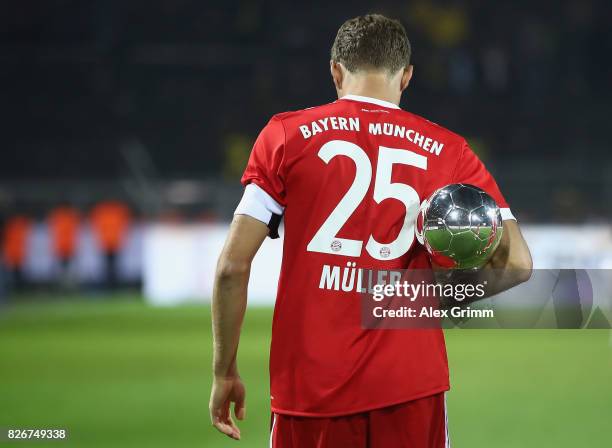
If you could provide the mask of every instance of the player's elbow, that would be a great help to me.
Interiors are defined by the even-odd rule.
[[[526,244],[522,244],[519,248],[516,248],[513,252],[512,260],[510,264],[510,267],[514,274],[513,274],[516,279],[517,283],[522,283],[526,282],[531,278],[533,267],[533,261],[529,249]]]
[[[502,237],[503,247],[502,253],[503,255],[501,264],[505,265],[506,271],[512,278],[515,285],[526,282],[531,278],[533,264],[531,254],[528,246],[520,230],[516,221],[511,220],[509,221],[504,221],[504,234]]]
[[[238,260],[234,260],[227,258],[221,258],[218,263],[217,268],[216,275],[218,282],[234,281],[249,276],[251,266],[249,262]]]

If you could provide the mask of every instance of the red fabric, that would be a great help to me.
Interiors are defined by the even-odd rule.
[[[131,223],[131,215],[128,207],[123,203],[116,201],[102,202],[96,205],[91,212],[91,222],[99,243],[102,249],[107,252],[117,252],[122,248],[126,234]]]
[[[59,207],[52,210],[48,218],[52,240],[53,250],[56,256],[63,259],[72,257],[76,249],[77,236],[80,218],[78,211],[71,207]]]
[[[3,259],[6,265],[11,268],[21,268],[25,261],[27,249],[27,242],[31,232],[32,224],[31,220],[24,216],[18,215],[12,217],[7,221],[5,226],[2,244]]]
[[[256,183],[285,207],[283,260],[273,322],[270,365],[272,409],[276,413],[318,417],[344,415],[392,405],[445,391],[449,388],[447,360],[442,330],[366,330],[361,327],[359,289],[364,285],[349,276],[343,291],[342,281],[324,282],[324,270],[350,271],[352,267],[381,270],[431,268],[427,251],[415,240],[412,225],[416,219],[419,204],[438,188],[454,182],[468,182],[487,190],[502,208],[507,205],[492,177],[472,152],[462,137],[409,112],[358,101],[344,99],[318,107],[275,115],[262,131],[255,144],[242,180],[243,184]],[[353,213],[343,212],[344,218],[332,213],[342,200],[345,208],[349,189],[356,203]],[[398,125],[405,135],[374,135],[370,130],[370,123],[389,131],[389,125]],[[327,232],[313,250],[314,237],[330,221],[341,227],[335,234]],[[328,150],[335,154],[325,162],[323,153]],[[352,255],[343,255],[340,251],[347,251],[354,243]],[[435,140],[440,154],[431,151]],[[354,125],[352,130],[347,124],[352,117]],[[371,238],[381,245],[371,247]],[[390,243],[402,241],[399,249]]]
[[[458,164],[453,177],[453,183],[461,183],[473,185],[481,188],[489,194],[497,203],[500,208],[508,208],[509,206],[494,179],[484,165],[471,149],[468,144],[464,142]]]
[[[324,418],[301,417],[278,414],[273,415],[273,422],[271,432],[272,448],[336,448],[340,447],[363,448],[444,448],[448,447],[445,404],[444,393],[402,404],[347,416]]]

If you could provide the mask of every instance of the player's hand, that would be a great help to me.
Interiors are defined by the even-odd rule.
[[[234,403],[234,415],[239,420],[245,419],[245,388],[239,376],[233,377],[215,377],[213,381],[209,406],[211,422],[216,429],[230,437],[236,440],[240,440],[240,431],[232,419],[230,407],[232,402]]]

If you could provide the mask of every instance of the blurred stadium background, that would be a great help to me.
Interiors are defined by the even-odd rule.
[[[608,124],[612,111],[612,7],[609,2],[590,0],[488,2],[482,1],[320,2],[151,0],[0,2],[0,101],[2,160],[0,167],[0,216],[2,263],[0,270],[0,427],[67,427],[73,447],[228,446],[231,442],[211,432],[207,414],[210,356],[210,316],[207,308],[215,260],[242,189],[238,182],[256,134],[276,112],[307,107],[332,100],[335,93],[328,74],[329,49],[339,25],[349,17],[375,10],[403,20],[413,45],[415,76],[401,106],[465,135],[497,179],[526,232],[538,268],[608,268],[612,266],[612,168]],[[449,397],[451,431],[457,447],[610,446],[609,422],[612,418],[612,361],[608,331],[447,331],[454,387]],[[266,446],[268,426],[267,359],[269,328],[281,243],[268,241],[258,256],[250,289],[251,299],[241,351],[241,369],[249,392],[249,413],[241,446]]]

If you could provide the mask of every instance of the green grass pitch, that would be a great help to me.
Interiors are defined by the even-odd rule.
[[[0,427],[66,427],[71,435],[68,442],[0,442],[0,446],[37,447],[207,447],[266,447],[268,442],[269,416],[267,362],[271,315],[270,308],[251,308],[247,312],[239,354],[239,367],[247,388],[247,418],[241,425],[243,440],[237,443],[217,433],[210,427],[207,411],[210,382],[211,348],[210,311],[204,306],[187,306],[168,309],[150,308],[134,298],[123,297],[110,300],[75,300],[58,303],[26,303],[0,308]],[[450,430],[453,446],[474,448],[535,447],[612,447],[612,355],[609,332],[600,330],[578,331],[526,330],[452,330],[446,332],[453,386],[448,396]]]

